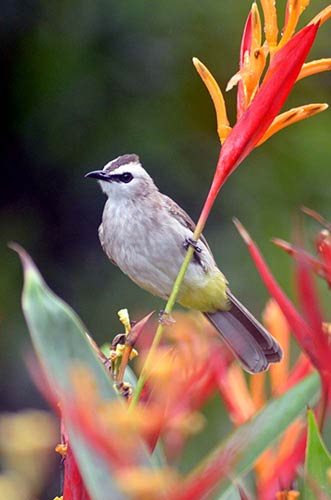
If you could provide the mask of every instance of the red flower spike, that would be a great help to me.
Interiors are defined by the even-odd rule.
[[[322,394],[320,404],[318,410],[318,417],[320,429],[324,428],[323,427],[325,416],[330,399],[331,385],[331,374],[330,370],[331,360],[331,347],[328,336],[323,330],[322,317],[319,309],[316,291],[315,290],[308,265],[301,255],[297,260],[297,272],[298,288],[305,315],[312,329],[313,333],[311,340],[311,352],[317,360],[317,363],[314,363],[320,374],[322,385]]]
[[[317,241],[317,250],[323,262],[325,274],[325,278],[327,281],[330,288],[331,286],[331,235],[329,230],[323,229],[319,234]]]
[[[315,220],[331,232],[331,223],[330,223],[317,212],[307,207],[303,206],[301,208],[302,212],[309,216]]]
[[[244,59],[245,53],[250,51],[252,40],[252,12],[250,11],[248,16],[246,22],[241,43],[240,52],[239,68],[242,69],[244,63]],[[237,120],[240,119],[245,110],[245,100],[244,89],[242,81],[239,81],[237,91]]]
[[[250,51],[252,40],[252,12],[250,11],[247,18],[243,33],[240,50],[240,57],[239,64],[240,70],[243,66],[244,62],[244,58],[246,51]]]
[[[300,345],[307,354],[313,364],[320,372],[325,365],[326,359],[331,357],[329,349],[325,352],[325,345],[322,352],[316,351],[313,340],[315,333],[312,329],[301,316],[296,309],[293,304],[283,291],[273,276],[262,256],[257,246],[248,233],[238,220],[234,220],[235,224],[238,230],[248,247],[249,251],[260,274],[269,292],[274,298],[278,304],[286,318],[296,338]]]
[[[273,238],[272,241],[276,246],[280,248],[293,257],[297,258],[299,253],[302,253],[304,256],[311,269],[313,269],[316,274],[327,281],[331,280],[331,260],[329,268],[326,263],[321,261],[309,253],[303,250],[297,248],[291,244],[281,239],[277,238]],[[318,240],[317,246],[321,253],[320,245]],[[331,258],[331,246],[330,248],[330,260]]]
[[[267,288],[278,304],[290,325],[297,340],[310,359],[312,363],[318,371],[321,378],[322,388],[322,393],[320,403],[318,409],[318,416],[320,429],[323,428],[324,421],[331,395],[331,374],[330,370],[331,358],[331,346],[329,342],[328,334],[323,331],[323,327],[321,314],[319,310],[318,303],[309,268],[309,262],[305,257],[304,252],[299,252],[297,260],[297,280],[300,297],[308,323],[301,317],[291,302],[280,287],[271,273],[262,256],[257,246],[250,237],[248,233],[238,221],[234,221],[238,230],[246,243],[257,268]]]
[[[297,282],[300,299],[306,319],[313,333],[312,341],[314,345],[315,350],[319,358],[320,369],[324,367],[328,372],[330,366],[331,356],[330,350],[327,337],[324,333],[322,327],[322,316],[319,307],[317,295],[313,283],[310,270],[308,264],[303,255],[299,255],[297,262]]]
[[[252,102],[230,133],[222,146],[215,174],[210,192],[210,201],[212,204],[218,192],[228,177],[243,160],[249,154],[259,141],[277,115],[288,96],[297,78],[308,53],[314,41],[318,28],[318,24],[306,26],[276,53],[271,62],[262,85]]]
[[[90,500],[90,497],[86,490],[76,462],[70,446],[68,444],[68,450],[66,456],[64,460],[64,485],[63,498],[66,500]]]
[[[134,325],[130,331],[127,336],[127,341],[131,346],[135,346],[136,343],[139,337],[144,330],[145,327],[147,323],[154,313],[154,311],[153,311],[143,317],[139,322]]]

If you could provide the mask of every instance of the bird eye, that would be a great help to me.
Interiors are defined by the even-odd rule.
[[[128,183],[133,179],[133,175],[131,173],[127,172],[128,173],[124,173],[121,175],[121,179],[124,183]]]

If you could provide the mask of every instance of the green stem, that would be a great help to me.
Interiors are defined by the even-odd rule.
[[[157,329],[152,343],[137,383],[130,405],[130,412],[134,409],[138,402],[147,378],[147,374],[150,363],[160,342],[161,341],[164,329],[164,325],[160,323]],[[171,314],[188,267],[194,252],[193,246],[189,246],[186,254],[173,286],[170,296],[165,307],[165,313]],[[210,207],[206,212],[206,203],[205,203],[193,235],[193,239],[198,240],[200,237],[210,210]]]

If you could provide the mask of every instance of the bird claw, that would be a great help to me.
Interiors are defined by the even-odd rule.
[[[159,314],[158,321],[161,325],[167,326],[171,326],[172,325],[176,322],[174,318],[171,315],[171,314],[164,310],[160,310]]]
[[[195,252],[200,253],[202,252],[202,250],[200,246],[198,245],[198,241],[192,238],[186,238],[183,245],[186,250],[191,246],[193,248]]]
[[[195,261],[202,267],[205,272],[206,270],[203,260],[201,258],[202,248],[198,245],[198,241],[192,238],[186,238],[183,245],[186,250],[191,246],[194,250],[193,256]]]

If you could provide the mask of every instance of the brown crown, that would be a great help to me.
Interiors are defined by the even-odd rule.
[[[114,170],[123,165],[125,165],[131,163],[140,163],[139,156],[135,154],[126,154],[121,156],[120,156],[114,160],[107,166],[106,171],[110,172]]]

